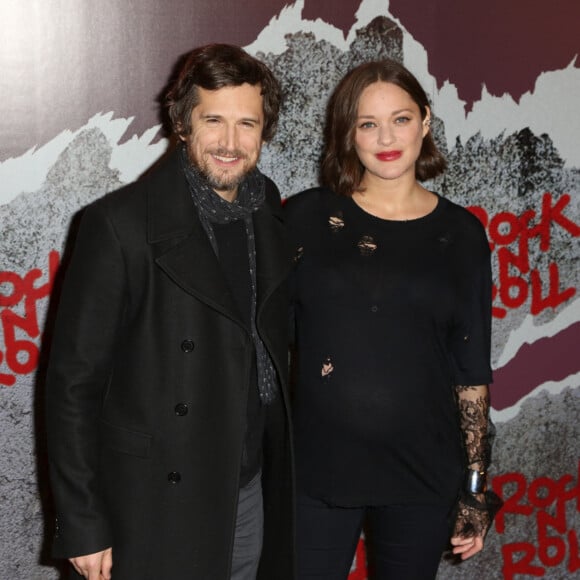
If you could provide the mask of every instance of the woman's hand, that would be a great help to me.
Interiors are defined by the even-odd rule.
[[[453,547],[452,551],[454,555],[460,556],[462,560],[466,560],[479,552],[483,549],[484,543],[483,537],[478,535],[478,536],[471,537],[453,536],[451,539],[451,543]]]
[[[464,496],[459,500],[456,520],[453,535],[451,539],[452,550],[453,554],[458,555],[464,560],[471,557],[483,549],[485,535],[491,523],[489,515],[486,509],[485,498],[485,494],[469,494],[468,496]]]

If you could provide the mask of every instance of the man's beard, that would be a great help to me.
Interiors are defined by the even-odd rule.
[[[220,149],[209,153],[201,159],[197,160],[188,147],[188,155],[191,162],[196,168],[198,172],[206,181],[210,187],[217,191],[236,191],[239,185],[243,182],[245,178],[255,167],[248,167],[244,165],[242,172],[230,172],[226,169],[220,170],[211,165],[209,158],[212,155],[223,157],[236,157],[244,163],[247,163],[247,156],[242,152],[238,150],[229,151],[224,149]]]

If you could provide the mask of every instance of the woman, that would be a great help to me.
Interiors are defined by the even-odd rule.
[[[298,492],[297,534],[299,579],[346,579],[363,523],[370,557],[369,565],[378,579],[433,579],[450,538],[454,553],[464,560],[481,550],[490,519],[485,497],[485,472],[489,459],[487,424],[489,410],[491,298],[490,252],[483,227],[472,214],[419,184],[442,173],[447,164],[433,142],[430,130],[432,115],[425,92],[410,72],[392,60],[363,64],[346,75],[330,98],[321,186],[293,197],[286,204],[287,222],[297,250],[293,281],[296,328],[295,421]]]

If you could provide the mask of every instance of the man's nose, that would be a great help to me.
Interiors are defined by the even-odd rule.
[[[237,128],[233,125],[225,124],[223,130],[220,136],[220,140],[219,144],[220,146],[229,150],[237,149]]]

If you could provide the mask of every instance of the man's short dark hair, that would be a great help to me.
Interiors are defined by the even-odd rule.
[[[264,123],[262,134],[263,141],[269,141],[274,135],[277,127],[281,98],[281,91],[279,83],[267,66],[237,46],[222,44],[209,44],[195,49],[187,55],[181,68],[166,95],[165,102],[173,130],[178,136],[187,136],[191,131],[191,112],[199,102],[199,87],[211,91],[226,87],[239,86],[245,83],[255,86],[260,85],[263,101]]]

